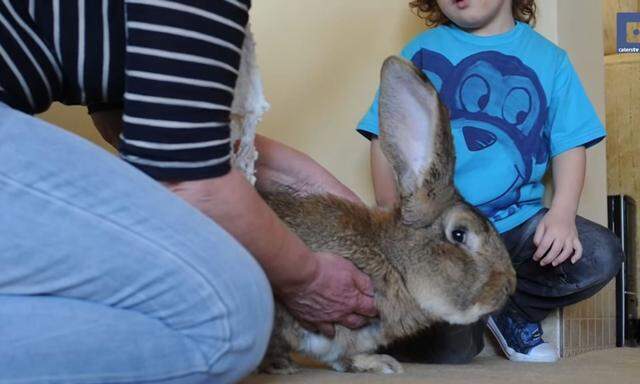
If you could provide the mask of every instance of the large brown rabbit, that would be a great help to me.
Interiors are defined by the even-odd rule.
[[[329,251],[346,257],[371,277],[375,290],[375,299],[380,315],[376,321],[358,330],[337,326],[335,337],[330,339],[306,330],[281,305],[277,305],[276,321],[270,345],[261,367],[264,373],[291,373],[298,370],[289,357],[292,351],[323,361],[337,371],[391,373],[402,372],[402,366],[390,356],[375,354],[377,348],[413,334],[437,321],[461,324],[474,322],[484,315],[499,309],[515,288],[515,275],[507,252],[499,236],[490,223],[460,197],[453,184],[455,157],[447,110],[440,104],[436,91],[423,74],[402,58],[391,57],[383,64],[379,99],[381,144],[397,175],[401,204],[393,211],[370,209],[330,196],[297,196],[286,190],[261,192],[274,211],[315,251]]]

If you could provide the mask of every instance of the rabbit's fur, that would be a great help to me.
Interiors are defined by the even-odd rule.
[[[283,305],[277,304],[276,319],[271,342],[261,368],[264,373],[292,373],[297,369],[289,357],[291,350],[318,359],[339,371],[389,373],[402,372],[402,366],[390,356],[374,354],[377,348],[413,334],[437,321],[464,324],[476,321],[482,316],[499,309],[515,288],[515,274],[507,252],[499,236],[490,223],[460,197],[453,184],[455,157],[447,110],[439,102],[436,91],[423,74],[410,63],[397,57],[391,57],[383,64],[379,100],[381,145],[397,176],[401,202],[397,209],[390,211],[371,209],[328,195],[299,196],[286,190],[259,191],[279,216],[313,251],[327,251],[346,257],[371,278],[375,288],[375,300],[380,316],[372,323],[356,331],[337,325],[335,339],[330,339],[306,330],[289,314]]]

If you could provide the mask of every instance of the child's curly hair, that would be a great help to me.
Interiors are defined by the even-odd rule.
[[[443,24],[447,24],[452,22],[443,13],[437,3],[437,0],[414,0],[410,2],[410,6],[420,18],[424,19],[428,27],[434,27]],[[535,0],[512,0],[513,15],[514,19],[531,25],[535,25],[536,19],[536,7]]]

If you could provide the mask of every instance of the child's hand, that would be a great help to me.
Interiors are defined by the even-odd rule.
[[[552,264],[554,267],[559,265],[571,257],[571,261],[574,265],[582,256],[582,247],[578,235],[575,222],[575,214],[564,212],[560,210],[549,210],[539,224],[533,239],[534,244],[538,247],[532,258],[536,261],[540,261],[541,266]]]

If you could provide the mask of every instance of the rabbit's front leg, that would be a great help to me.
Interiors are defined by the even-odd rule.
[[[333,364],[334,369],[339,371],[354,372],[352,373],[363,372],[381,374],[388,374],[403,373],[402,365],[395,359],[389,355],[381,354],[359,354],[342,358],[340,362]]]
[[[258,369],[259,373],[275,374],[282,375],[288,375],[296,373],[300,371],[300,367],[292,360],[291,351],[288,344],[284,340],[274,337],[272,337],[266,353]]]
[[[259,373],[287,375],[297,373],[301,368],[292,360],[291,353],[292,351],[291,346],[286,339],[286,335],[292,336],[296,334],[295,327],[292,326],[293,319],[276,303],[276,317],[273,330],[266,353],[258,369]]]

